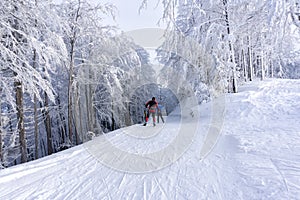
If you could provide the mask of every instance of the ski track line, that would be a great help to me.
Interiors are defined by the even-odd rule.
[[[154,184],[154,181],[152,177],[151,180],[151,191],[147,199],[152,200],[150,199],[155,199],[155,195],[154,197],[155,193],[157,187],[158,188],[156,184]]]
[[[97,168],[99,167],[97,164],[95,165],[90,165],[81,173],[85,176],[80,176],[80,180],[74,182],[78,183],[73,185],[71,191],[70,189],[64,197],[64,198],[69,199],[80,199],[80,198],[83,194],[87,194],[87,191],[92,190],[90,189],[94,187],[90,187],[90,186],[94,186],[93,184],[95,183],[100,184],[96,181],[99,179],[93,179],[89,178],[94,176],[89,176],[100,170]],[[76,193],[77,190],[82,192],[79,193]],[[76,174],[76,171],[75,172]]]
[[[210,194],[215,196],[217,197],[211,197],[214,198],[218,197],[218,199],[222,200],[224,196],[224,190],[221,185],[221,173],[225,174],[227,173],[223,173],[228,167],[226,160],[228,155],[227,154],[226,152],[223,152],[223,156],[218,154],[213,154],[212,158],[210,159],[215,158],[209,163],[214,166],[210,168],[210,171],[212,171],[208,174],[214,174],[215,180],[213,180],[212,184],[212,188],[216,188],[212,190],[213,194]],[[222,143],[224,146],[224,141]],[[220,159],[215,159],[217,157]],[[226,179],[226,176],[222,176],[225,177]],[[226,166],[226,168],[223,167]],[[231,185],[230,183],[229,185]]]
[[[286,176],[287,181],[287,185],[288,185],[294,181],[296,181],[299,186],[300,186],[300,180],[299,182],[300,172],[300,168],[299,155],[295,155],[295,158],[290,159],[292,160],[280,159],[273,160],[274,162],[278,168],[282,173],[282,174]],[[291,179],[290,181],[288,180]]]
[[[143,183],[143,199],[146,200],[147,200],[147,185],[145,180]]]
[[[103,170],[100,170],[99,174],[101,178],[101,179],[104,184],[106,190],[107,196],[109,199],[109,200],[113,200],[112,199],[109,189],[108,185],[102,173]],[[111,172],[112,174],[112,171]]]
[[[33,193],[37,195],[37,193],[39,194],[42,192],[47,193],[47,191],[43,190],[42,190],[37,186],[40,185],[44,185],[45,178],[43,174],[41,173],[40,175],[36,176],[37,175],[29,177],[31,178],[21,177],[21,180],[17,180],[20,178],[16,179],[16,180],[14,184],[18,184],[18,186],[14,185],[14,189],[13,192],[9,186],[8,190],[10,191],[3,196],[2,196],[4,191],[3,190],[2,188],[1,192],[0,199],[2,199],[1,196],[6,198],[3,199],[20,199],[20,196],[18,195],[22,194],[22,198],[27,197],[25,198],[31,199],[31,194]],[[52,177],[57,177],[57,169],[50,169],[46,171],[49,173],[50,170],[50,174],[48,174],[47,173],[47,178]],[[26,184],[22,184],[23,181],[22,180],[24,178],[31,181],[26,181]],[[53,174],[53,176],[50,175]],[[49,187],[48,190],[50,189]]]
[[[73,170],[64,166],[70,166],[77,167],[67,163],[74,163],[73,159],[76,159],[72,156],[71,159],[65,159],[68,157],[63,156],[63,160],[67,160],[63,165],[56,163],[62,159],[60,158],[55,160],[54,164],[42,170],[47,172],[45,177],[45,173],[40,173],[36,172],[33,177],[31,173],[18,178],[20,180],[27,180],[26,185],[21,181],[14,181],[14,189],[8,188],[9,192],[7,194],[9,198],[6,199],[18,199],[18,196],[22,196],[28,199],[32,199],[33,198],[32,194],[35,194],[36,197],[43,196],[51,196],[52,192],[55,195],[57,188],[62,188],[61,186],[66,183],[65,178],[70,176],[70,172]],[[64,172],[58,176],[57,171]],[[43,185],[42,190],[39,186]],[[4,191],[2,189],[1,194],[2,195]],[[29,176],[31,178],[25,178]],[[26,191],[24,190],[26,187]]]
[[[6,182],[10,181],[14,179],[19,179],[19,178],[28,176],[33,174],[37,174],[39,171],[43,171],[49,168],[52,168],[56,166],[58,162],[63,162],[66,158],[66,156],[61,156],[56,159],[54,163],[49,161],[41,162],[36,165],[23,164],[25,165],[18,167],[11,167],[7,174],[3,171],[1,171],[0,172],[0,173],[3,172],[5,173],[1,176],[0,183],[0,184]],[[14,177],[19,177],[17,178]]]
[[[168,195],[164,188],[163,187],[159,182],[156,176],[154,174],[154,179],[158,187],[161,192],[166,198],[167,199],[171,199]]]
[[[279,174],[281,177],[282,181],[284,184],[285,190],[286,188],[287,193],[289,193],[289,190],[287,182],[284,176],[279,168],[272,158],[270,158],[270,160],[273,165],[275,169]]]
[[[127,174],[125,173],[123,173],[120,178],[117,179],[119,179],[118,184],[116,187],[117,187],[119,191],[124,185],[126,185],[125,181],[126,182],[125,179],[125,178]]]
[[[216,189],[217,188],[219,189],[215,191],[217,195],[220,200],[223,199],[225,193],[224,192],[224,187],[223,189],[221,185],[222,181],[221,176],[219,171],[222,171],[219,169],[217,170],[216,166],[214,169],[215,175],[217,178],[217,183],[215,185]]]
[[[84,188],[89,177],[88,175],[94,172],[93,167],[96,163],[92,157],[88,154],[85,156],[81,156],[85,159],[81,159],[79,163],[78,160],[76,156],[74,156],[69,159],[67,159],[65,165],[60,165],[60,169],[56,169],[57,171],[64,172],[58,176],[58,179],[60,183],[61,184],[57,185],[56,182],[58,182],[56,178],[54,178],[55,184],[53,184],[54,189],[55,188],[57,187],[64,192],[59,193],[59,195],[55,192],[51,195],[52,199],[59,199],[61,195],[63,198],[64,196],[65,195],[71,198],[71,194],[76,194],[74,188]],[[50,181],[46,180],[42,183],[46,189],[49,182]],[[49,176],[57,177],[57,173],[53,173]],[[75,179],[70,178],[74,176],[74,177],[79,177]],[[70,167],[64,167],[66,166],[72,166]],[[82,175],[78,176],[78,173]]]
[[[6,192],[2,187],[0,195],[0,200],[2,195],[10,198],[13,197],[13,199],[18,199],[18,195],[21,193],[23,194],[24,192],[29,193],[33,190],[35,191],[39,188],[37,187],[35,188],[34,186],[38,184],[36,183],[43,183],[44,180],[45,182],[45,178],[43,173],[35,173],[33,177],[32,175],[34,174],[30,173],[28,174],[24,174],[23,176],[16,178],[15,177],[14,186],[14,190],[11,190],[11,187],[7,187],[7,188]],[[57,168],[51,168],[51,166],[48,167],[50,168],[43,168],[44,170],[47,169],[47,176],[48,178],[52,174],[56,176],[57,170]],[[30,197],[27,195],[23,195],[28,197]],[[1,183],[0,185],[1,187]]]

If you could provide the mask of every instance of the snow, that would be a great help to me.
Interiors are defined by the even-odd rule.
[[[187,112],[179,108],[168,117],[165,124],[158,124],[155,128],[150,124],[145,127],[137,125],[121,129],[99,137],[85,144],[31,162],[0,170],[0,199],[129,199],[300,199],[300,80],[291,80],[269,79],[262,81],[257,81],[245,84],[237,94],[226,94],[225,98],[219,98],[212,102],[204,104]],[[183,128],[188,128],[192,132],[196,129],[196,134],[186,133],[188,140],[178,136]],[[114,158],[113,162],[108,162],[108,158]]]

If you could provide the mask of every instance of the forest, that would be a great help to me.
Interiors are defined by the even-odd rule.
[[[89,141],[94,137],[123,127],[143,122],[144,103],[153,95],[159,97],[159,101],[165,106],[169,114],[179,102],[191,95],[196,95],[199,104],[223,93],[239,93],[239,88],[244,82],[275,77],[296,79],[300,78],[300,1],[296,0],[187,0],[183,1],[171,0],[157,1],[163,5],[161,20],[167,24],[163,44],[156,50],[157,58],[163,67],[157,77],[149,58],[149,52],[113,25],[107,24],[105,19],[114,19],[117,9],[113,4],[107,3],[94,4],[87,0],[69,0],[58,3],[48,0],[1,0],[0,5],[0,169],[37,159]],[[140,0],[140,13],[147,7],[147,0]]]

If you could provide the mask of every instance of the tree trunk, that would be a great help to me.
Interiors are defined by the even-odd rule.
[[[273,78],[274,74],[274,69],[273,62],[270,58],[270,77]]]
[[[73,105],[72,97],[73,95],[73,85],[74,77],[73,79],[74,63],[74,48],[75,42],[72,38],[71,40],[70,62],[69,73],[69,77],[68,94],[68,119],[69,137],[69,141],[72,146],[73,142],[73,111],[72,113]]]
[[[2,126],[1,119],[2,121],[1,117],[2,113],[1,102],[1,98],[0,101],[0,166],[2,165],[3,161],[3,152],[2,148],[3,150],[2,139]],[[0,89],[0,96],[1,94],[1,87]]]
[[[27,162],[27,150],[26,139],[24,123],[24,117],[23,98],[23,94],[22,83],[18,81],[19,82],[15,82],[16,92],[16,101],[17,113],[18,125],[19,137],[21,156],[21,163],[23,163]]]
[[[246,54],[243,48],[242,53],[243,60],[242,63],[243,61],[244,76],[246,83],[248,80],[248,73],[247,66],[248,68],[247,64],[246,59]]]
[[[264,80],[265,76],[265,63],[264,54],[262,51],[261,56],[261,80]]]
[[[114,117],[114,107],[112,103],[112,107],[111,116],[112,123],[111,128],[112,126],[111,131],[115,130],[115,125],[116,127]],[[125,124],[127,120],[126,119],[126,115],[125,118]]]
[[[44,93],[45,97],[44,105],[45,113],[45,124],[47,136],[47,145],[48,155],[51,155],[53,153],[53,149],[52,144],[53,146],[52,138],[51,121],[49,109],[49,101],[47,93],[46,92]]]
[[[73,122],[72,111],[72,98],[71,85],[73,84],[69,83],[68,101],[68,126],[69,138],[69,142],[71,146],[73,143],[73,125],[72,120]]]
[[[87,131],[89,131],[94,132],[93,128],[92,115],[92,108],[91,95],[92,95],[90,91],[91,91],[91,86],[92,88],[91,84],[86,84],[84,85],[85,91],[85,99],[86,99],[85,103],[86,103],[85,105],[86,109],[87,125]],[[89,70],[86,74],[86,76],[90,77],[91,78],[90,72]]]
[[[66,130],[67,130],[66,120],[62,110],[62,108],[59,95],[57,95],[57,101],[59,112],[59,118],[58,120],[60,137],[61,137],[60,143],[61,145],[61,143],[66,144],[67,140],[67,134]]]
[[[270,57],[266,52],[265,59],[265,77],[268,78],[270,77]]]
[[[74,144],[73,143],[73,99],[73,92],[74,72],[74,63],[75,49],[76,37],[77,37],[75,24],[78,20],[80,16],[81,2],[79,1],[78,9],[76,11],[74,18],[75,18],[75,22],[73,25],[72,23],[72,34],[73,34],[70,38],[70,57],[69,76],[68,95],[68,117],[69,135],[70,145]]]
[[[251,43],[251,39],[252,38],[248,37],[248,47],[249,63],[249,80],[252,81],[253,81],[253,67],[252,52]]]
[[[34,130],[35,146],[35,159],[38,159],[39,158],[38,153],[39,142],[38,125],[38,121],[37,104],[37,98],[35,93],[34,96]],[[33,57],[33,67],[35,70],[36,66],[36,50],[34,50],[33,53],[34,54]]]
[[[236,74],[236,65],[235,60],[234,51],[232,43],[232,42],[229,38],[228,46],[229,44],[230,57],[230,61],[233,65],[232,70],[232,89],[234,93],[237,93],[237,89]],[[231,31],[230,33],[230,27],[228,11],[228,5],[227,0],[223,0],[224,10],[226,25],[227,29],[227,33],[230,38]]]
[[[38,121],[37,106],[37,98],[35,94],[34,97],[34,128],[35,144],[35,159],[38,159],[39,157],[38,153],[39,141],[38,126]]]
[[[41,153],[42,157],[48,154],[46,154],[47,151],[45,146],[45,142],[43,138],[41,141]]]
[[[93,90],[93,86],[94,85],[90,84],[86,87],[88,88],[87,97],[88,119],[89,127],[89,131],[93,132],[93,133],[95,132],[94,127],[95,129],[95,120],[94,109],[92,96]],[[93,76],[91,71],[90,69],[88,73],[89,75],[89,80],[93,80]]]
[[[38,121],[37,104],[37,98],[35,93],[34,95],[34,129],[35,145],[35,159],[38,159],[39,157],[38,149],[39,145],[39,141],[38,126]],[[33,68],[36,68],[36,50],[34,50],[33,63]],[[38,2],[39,1],[35,0],[35,5],[38,6]],[[35,27],[37,27],[37,18],[35,21]]]
[[[74,127],[76,131],[75,132],[76,145],[80,144],[81,142],[80,136],[79,135],[79,131],[81,134],[82,130],[81,124],[81,120],[80,105],[79,107],[80,103],[79,90],[79,86],[77,82],[75,89],[76,87],[75,96],[74,107],[75,111],[74,116],[75,119],[74,119],[76,126],[77,127]]]
[[[80,131],[78,133],[80,140],[80,144],[82,144],[85,140],[85,136],[87,124],[86,118],[87,120],[87,118],[85,114],[87,110],[87,107],[84,107],[83,100],[81,101],[79,101],[78,108],[79,114],[78,118],[79,116],[79,125],[80,129],[79,129]],[[82,94],[81,98],[83,99],[84,97]]]

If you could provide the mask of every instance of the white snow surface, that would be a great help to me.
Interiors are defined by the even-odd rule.
[[[167,165],[159,167],[154,165],[152,170],[133,172],[129,170],[119,170],[119,166],[110,166],[106,163],[102,164],[101,155],[92,152],[98,149],[100,153],[105,150],[101,146],[101,139],[105,138],[115,147],[123,152],[128,152],[132,155],[148,155],[152,153],[159,152],[171,145],[184,121],[179,111],[168,117],[165,124],[158,124],[155,128],[150,124],[145,127],[136,125],[118,130],[96,138],[87,143],[31,162],[0,170],[0,199],[114,199],[210,199],[215,200],[222,199],[226,200],[247,199],[300,199],[300,80],[269,79],[262,81],[257,81],[245,84],[237,94],[226,94],[226,103],[222,104],[225,108],[222,120],[214,122],[211,103],[206,103],[199,106],[199,114],[196,133],[184,153]],[[122,160],[127,167],[131,166],[125,154],[112,155],[115,160]],[[138,160],[134,165],[143,169],[142,163]]]

